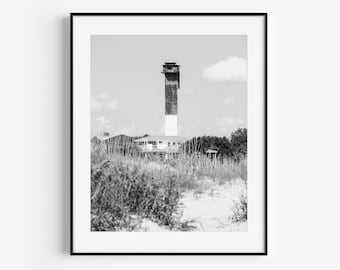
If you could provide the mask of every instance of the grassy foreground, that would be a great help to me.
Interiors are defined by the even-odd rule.
[[[91,231],[130,231],[139,230],[142,218],[147,218],[160,225],[165,226],[171,230],[184,230],[185,224],[181,223],[179,213],[180,199],[186,191],[193,191],[199,193],[207,189],[208,185],[215,184],[222,185],[236,178],[240,178],[247,182],[247,163],[245,158],[239,161],[223,160],[213,160],[203,155],[190,155],[182,154],[176,159],[165,161],[157,157],[149,159],[138,156],[114,153],[102,161],[92,164],[91,173]],[[232,222],[239,222],[247,219],[247,200],[246,194],[236,202],[234,215],[230,217]]]

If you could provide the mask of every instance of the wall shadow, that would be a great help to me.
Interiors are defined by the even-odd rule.
[[[71,129],[70,124],[70,57],[70,17],[61,18],[61,54],[62,58],[61,65],[61,73],[62,87],[61,91],[62,111],[62,125],[61,134],[63,150],[62,151],[62,177],[61,201],[62,207],[61,227],[61,247],[62,253],[70,254],[70,169],[71,171],[70,158],[70,133]]]

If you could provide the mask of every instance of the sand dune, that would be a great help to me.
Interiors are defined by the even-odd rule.
[[[242,179],[236,179],[223,185],[208,183],[206,189],[202,192],[192,191],[184,193],[184,194],[180,201],[180,207],[179,209],[181,222],[187,224],[187,230],[192,231],[220,232],[221,231],[236,231],[243,232],[247,231],[247,222],[237,223],[231,223],[230,218],[234,202],[239,200],[241,194],[247,191],[245,183]],[[145,218],[142,223],[140,231],[159,231],[161,232],[170,231],[168,228],[159,226],[159,225]]]

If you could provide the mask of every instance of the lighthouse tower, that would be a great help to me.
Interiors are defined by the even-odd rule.
[[[165,136],[178,136],[178,126],[177,121],[178,109],[178,105],[177,92],[180,87],[180,79],[179,68],[181,67],[174,62],[165,62],[162,72],[165,76]]]

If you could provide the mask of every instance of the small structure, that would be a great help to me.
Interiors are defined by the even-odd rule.
[[[210,158],[213,160],[215,160],[217,156],[218,151],[213,149],[207,149],[209,150],[205,151],[205,154]]]
[[[94,136],[91,140],[92,143],[98,144],[103,143],[107,143],[110,138],[110,133],[108,132],[104,132],[102,136]]]
[[[148,136],[146,137],[140,138],[133,141],[139,146],[139,147],[142,153],[146,155],[151,154],[160,154],[165,156],[165,158],[176,155],[180,152],[180,148],[183,143],[184,143],[185,139],[185,138],[177,136]]]

